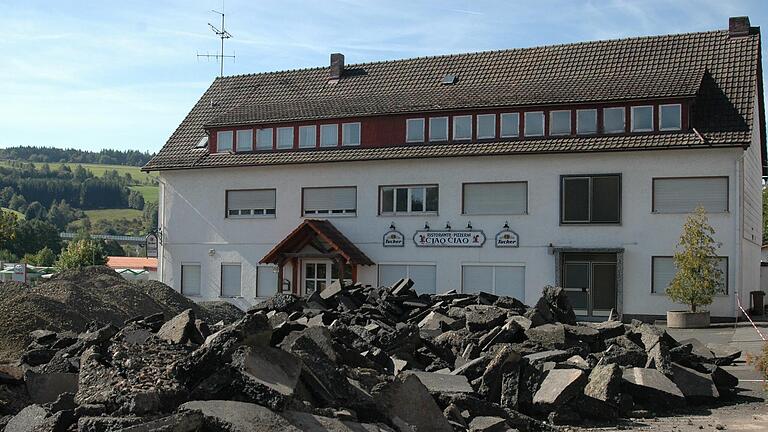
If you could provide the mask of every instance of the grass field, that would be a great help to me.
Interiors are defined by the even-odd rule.
[[[67,165],[73,170],[77,165],[81,165],[87,170],[94,174],[93,175],[98,177],[103,176],[106,171],[116,170],[121,176],[129,172],[133,179],[140,183],[147,181],[151,178],[156,178],[155,173],[147,173],[141,171],[140,167],[131,166],[115,165],[86,164],[68,163],[49,163],[50,168],[53,170],[57,169],[60,165]],[[10,165],[10,161],[0,161],[0,165]],[[37,167],[44,165],[44,163],[34,162],[32,163]]]
[[[145,203],[154,203],[158,202],[159,196],[159,188],[156,186],[131,186],[130,189],[138,192],[142,194],[145,201]]]
[[[100,220],[115,220],[124,218],[127,219],[142,219],[142,211],[134,209],[104,209],[102,210],[86,210],[85,213],[93,224],[97,223]]]

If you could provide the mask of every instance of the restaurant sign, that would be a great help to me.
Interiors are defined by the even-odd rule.
[[[158,258],[158,237],[155,233],[151,233],[146,236],[146,241],[145,245],[146,249],[146,257],[151,258]]]
[[[495,243],[496,247],[519,247],[519,238],[517,233],[508,229],[504,229],[497,234],[495,238]]]
[[[391,230],[384,235],[383,240],[383,247],[404,247],[405,240],[404,239],[404,235],[398,231],[394,230]]]
[[[421,247],[481,247],[485,242],[486,238],[482,230],[460,230],[456,231],[450,230],[422,230],[415,232],[413,239],[416,246]]]

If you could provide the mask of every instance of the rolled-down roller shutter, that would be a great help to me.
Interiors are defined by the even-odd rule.
[[[276,194],[274,189],[262,189],[260,190],[246,190],[228,191],[228,209],[275,209],[275,200]]]
[[[702,206],[709,213],[719,213],[728,211],[728,177],[703,177],[701,178],[658,178],[653,180],[653,211],[660,213],[689,213],[695,210],[697,206]]]
[[[525,214],[527,211],[527,182],[500,182],[498,183],[470,183],[464,184],[464,214]]]
[[[344,213],[346,214],[354,213],[356,209],[356,187],[332,187],[330,188],[305,188],[303,191],[304,213],[311,214]]]

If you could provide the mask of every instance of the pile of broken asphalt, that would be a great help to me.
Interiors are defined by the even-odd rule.
[[[563,290],[547,286],[537,304],[531,308],[513,298],[485,294],[416,295],[410,280],[402,280],[390,288],[353,287],[342,289],[337,284],[303,299],[282,293],[252,308],[241,320],[229,325],[205,323],[190,309],[165,322],[162,313],[130,320],[121,328],[109,324],[77,335],[40,330],[30,334],[30,345],[17,368],[0,371],[0,388],[26,395],[29,405],[0,421],[9,432],[40,430],[69,431],[491,431],[551,431],[563,424],[610,423],[621,417],[654,415],[732,396],[738,380],[720,367],[740,356],[722,346],[704,346],[695,340],[677,341],[657,327],[637,322],[578,323]],[[0,401],[0,415],[13,409]]]

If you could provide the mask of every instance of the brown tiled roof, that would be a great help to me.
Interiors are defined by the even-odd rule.
[[[759,33],[730,39],[727,30],[697,33],[636,38],[350,65],[345,68],[345,76],[336,83],[328,83],[328,67],[217,78],[161,150],[144,168],[150,170],[335,161],[555,152],[684,148],[692,146],[747,146],[750,140],[749,130],[755,117],[753,97],[759,78]],[[705,143],[694,133],[650,134],[629,136],[544,138],[486,143],[439,145],[402,145],[386,148],[331,149],[243,154],[208,154],[206,150],[194,150],[195,144],[206,135],[204,126],[254,123],[469,108],[566,104],[585,102],[666,98],[670,97],[695,97],[690,123],[705,137]],[[441,85],[440,81],[445,73],[457,74],[458,80],[454,85]]]
[[[306,219],[295,229],[263,257],[259,262],[263,263],[282,264],[285,258],[282,254],[299,252],[303,247],[307,245],[309,240],[315,237],[319,237],[344,258],[348,264],[357,265],[372,265],[375,263],[368,257],[333,225],[330,221],[317,219]]]

